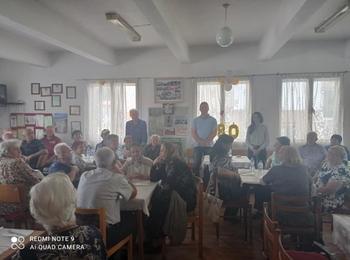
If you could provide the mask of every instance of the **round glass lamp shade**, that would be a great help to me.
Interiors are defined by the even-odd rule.
[[[223,47],[227,47],[231,45],[232,44],[234,39],[233,36],[232,30],[229,27],[225,26],[224,28],[223,26],[217,34],[216,37],[216,42],[217,42],[219,46]]]

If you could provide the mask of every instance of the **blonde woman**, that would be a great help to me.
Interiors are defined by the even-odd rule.
[[[323,165],[316,178],[316,192],[322,196],[322,206],[325,211],[331,211],[334,209],[342,207],[344,203],[344,196],[345,192],[350,186],[350,176],[348,168],[345,165],[343,160],[346,155],[346,152],[344,148],[338,145],[330,147],[327,154],[326,163]]]
[[[307,172],[307,168],[303,165],[297,149],[291,146],[282,146],[279,151],[277,156],[282,165],[275,166],[270,169],[262,179],[266,186],[260,189],[256,194],[256,209],[262,209],[263,202],[270,200],[270,196],[271,192],[279,193],[284,195],[299,196],[309,195],[310,181]]]

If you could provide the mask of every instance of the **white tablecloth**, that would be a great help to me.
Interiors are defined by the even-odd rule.
[[[350,216],[348,215],[341,215],[333,214],[333,234],[332,232],[333,240],[334,244],[338,246],[342,251],[348,255],[350,255]]]
[[[249,169],[251,165],[251,163],[248,157],[246,156],[232,156],[232,162],[233,166],[239,169],[242,168]],[[209,165],[210,163],[210,156],[208,155],[204,155],[202,161],[202,166]]]
[[[268,171],[269,170],[256,170],[252,171],[251,169],[238,169],[238,171],[240,175],[242,183],[242,184],[255,185],[264,185],[261,181],[261,180],[263,177]]]
[[[149,216],[149,212],[148,208],[153,192],[157,186],[158,182],[155,183],[147,181],[141,182],[142,181],[133,183],[136,187],[137,191],[137,195],[134,199],[127,201],[122,201],[121,204],[121,210],[129,211],[134,210],[143,210],[144,214],[148,216]]]
[[[26,237],[33,233],[33,230],[15,229],[4,228],[0,228],[0,255],[8,249],[9,249],[12,243],[11,242],[11,237],[20,237],[18,236]]]

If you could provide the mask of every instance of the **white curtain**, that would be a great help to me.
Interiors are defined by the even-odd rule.
[[[90,83],[88,87],[88,141],[94,144],[98,143],[100,140],[100,133],[102,129],[109,129],[120,137],[120,143],[125,135],[125,124],[128,119],[129,121],[129,110],[136,107],[136,82],[106,81],[97,81],[99,82]]]
[[[200,103],[206,101],[209,105],[209,114],[215,118],[220,123],[221,100],[221,85],[219,81],[209,81],[205,82],[201,81],[197,81],[197,97],[196,101],[197,105],[196,112],[197,110],[197,115],[200,115],[199,107]]]
[[[227,127],[233,123],[233,122],[239,126],[239,135],[236,140],[244,143],[246,135],[246,131],[250,123],[251,112],[250,91],[250,85],[248,80],[243,81],[239,81],[239,84],[232,85],[232,89],[229,91],[225,91],[225,112],[224,116],[225,120],[225,123]]]
[[[341,86],[341,82],[340,78],[315,78],[313,81],[313,106],[312,125],[312,129],[318,133],[318,139],[324,142],[328,142],[329,139],[332,134],[342,134],[342,113]]]
[[[282,79],[282,93],[280,117],[280,123],[281,135],[289,137],[293,143],[300,143],[304,141],[306,137],[308,130],[308,108],[309,104],[308,101],[309,79]]]

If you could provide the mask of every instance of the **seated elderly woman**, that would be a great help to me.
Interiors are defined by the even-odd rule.
[[[82,154],[83,156],[85,149],[86,151],[86,143],[83,141],[77,141],[72,144],[72,163],[78,167],[79,168],[79,172],[82,173],[89,170],[94,169],[97,167],[92,163],[89,163],[83,160]]]
[[[54,148],[54,152],[57,158],[57,160],[50,165],[49,170],[49,174],[58,172],[62,172],[67,174],[71,180],[73,182],[77,177],[78,179],[79,169],[76,165],[72,165],[72,151],[70,147],[65,143],[57,143]]]
[[[43,176],[40,171],[34,170],[21,158],[21,150],[20,152],[21,141],[16,139],[9,139],[11,140],[4,141],[0,143],[0,184],[19,184],[23,185],[25,190],[24,192],[28,193],[30,188],[41,180]],[[1,203],[0,208],[0,215],[4,214],[8,214],[17,211],[18,207],[9,204]]]
[[[231,157],[229,156],[229,152],[231,149],[234,138],[231,136],[224,134],[220,135],[218,139],[214,145],[210,154],[211,163],[210,167],[209,192],[214,195],[219,196],[221,200],[227,201],[237,199],[243,195],[243,191],[241,187],[241,180],[239,175],[237,169],[233,166]],[[227,208],[225,211],[225,216],[233,216],[237,213],[237,209],[233,208]],[[217,186],[218,194],[216,194],[216,184]]]
[[[50,237],[59,237],[63,239],[35,242],[32,246],[26,248],[18,252],[14,259],[106,259],[106,252],[100,232],[96,227],[90,226],[77,226],[75,220],[76,198],[76,191],[67,175],[61,173],[57,173],[45,177],[41,182],[32,187],[30,194],[30,211],[35,220],[44,227]]]
[[[178,158],[175,147],[170,143],[162,143],[159,156],[153,163],[150,176],[150,180],[153,182],[161,181],[160,185],[156,189],[153,194],[151,202],[151,207],[150,216],[146,228],[147,238],[150,240],[158,238],[162,236],[162,230],[169,207],[172,191],[176,191],[182,200],[186,202],[187,212],[193,211],[196,205],[196,189],[194,177],[191,171],[188,167],[186,163]]]
[[[152,135],[150,139],[150,143],[149,144],[145,146],[144,151],[144,156],[145,156],[153,160],[154,160],[159,156],[160,150],[160,137],[157,135]]]
[[[115,156],[113,151],[109,147],[104,147],[97,150],[95,156],[95,160],[97,167],[95,170],[87,171],[81,176],[77,192],[77,205],[81,208],[105,208],[106,212],[107,232],[107,248],[119,242],[134,231],[136,221],[129,212],[123,211],[124,215],[120,213],[120,203],[122,199],[127,200],[134,198],[137,193],[135,186],[126,179],[123,175],[114,173],[113,171]]]
[[[326,164],[325,162],[316,176],[315,181],[316,193],[322,196],[322,206],[325,211],[331,211],[334,209],[342,207],[344,203],[344,195],[346,190],[350,188],[350,176],[348,168],[344,165],[343,159],[346,153],[343,147],[336,145],[329,148],[327,155]]]
[[[152,160],[142,155],[142,148],[141,146],[137,144],[133,144],[130,149],[131,155],[126,161],[123,166],[121,170],[128,180],[132,181],[133,180],[149,180],[150,178],[150,171],[153,164]]]
[[[308,196],[310,192],[310,180],[308,175],[308,171],[307,167],[302,164],[302,161],[296,148],[288,145],[281,147],[277,156],[282,165],[278,165],[271,168],[262,179],[263,182],[268,185],[258,188],[256,191],[256,199],[255,206],[258,210],[262,209],[263,202],[268,202],[271,198],[271,192],[279,193],[283,195],[300,196]]]

